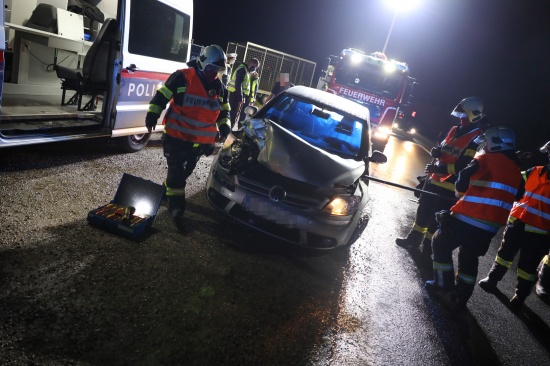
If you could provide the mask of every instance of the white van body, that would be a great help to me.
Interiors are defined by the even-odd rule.
[[[0,70],[0,148],[5,147],[97,137],[113,137],[126,152],[140,151],[150,138],[144,122],[149,102],[156,91],[175,70],[185,68],[190,55],[193,21],[193,0],[88,0],[84,3],[79,0],[0,0],[5,11],[0,15],[0,52]]]

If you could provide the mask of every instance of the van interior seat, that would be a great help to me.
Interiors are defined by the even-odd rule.
[[[57,34],[57,9],[52,5],[43,3],[39,3],[33,11],[31,16],[27,22],[25,22],[24,26],[35,29],[48,32]]]
[[[57,65],[55,68],[57,76],[62,80],[62,105],[77,105],[78,110],[95,110],[95,100],[97,96],[106,92],[111,74],[110,69],[114,62],[115,52],[114,46],[118,27],[115,19],[109,17],[102,26],[96,39],[91,46],[84,59],[82,69],[71,69]],[[65,104],[65,98],[66,90],[74,90],[76,93]],[[82,95],[88,95],[92,96],[89,102],[83,107],[81,107]]]

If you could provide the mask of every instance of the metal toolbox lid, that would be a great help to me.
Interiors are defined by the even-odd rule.
[[[136,214],[151,216],[156,216],[162,200],[165,190],[165,186],[155,183],[151,181],[124,173],[118,187],[113,201],[112,202],[122,206],[133,206],[136,210]]]

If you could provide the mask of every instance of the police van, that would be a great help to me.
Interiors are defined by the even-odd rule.
[[[112,137],[124,151],[133,152],[143,149],[151,137],[144,124],[149,102],[156,91],[175,70],[183,68],[190,55],[193,20],[193,0],[0,0],[4,11],[0,17],[0,147],[16,146],[99,137]]]

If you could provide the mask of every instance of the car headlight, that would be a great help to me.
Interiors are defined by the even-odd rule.
[[[325,207],[323,210],[326,213],[336,216],[347,216],[352,214],[356,211],[360,201],[360,197],[356,196],[335,196]]]
[[[416,133],[416,129],[415,128],[411,128],[409,132],[411,134],[415,134]]]

